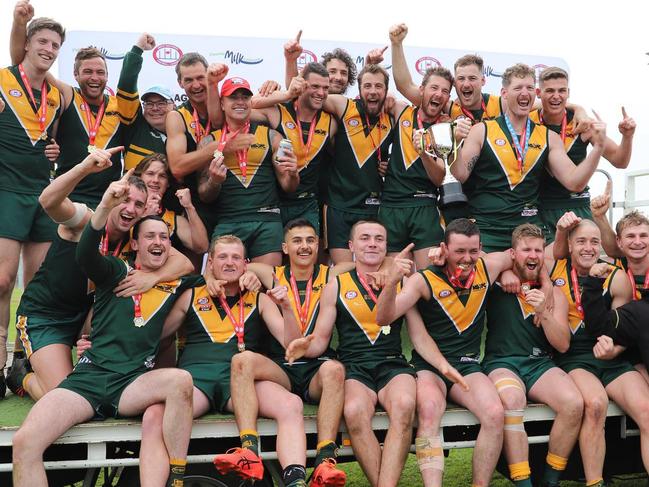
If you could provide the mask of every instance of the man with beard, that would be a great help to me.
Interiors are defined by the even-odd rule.
[[[129,272],[130,264],[114,256],[103,256],[100,251],[100,241],[110,214],[129,196],[128,172],[121,180],[111,183],[85,229],[77,248],[77,260],[83,271],[97,286],[92,323],[92,349],[86,351],[71,374],[57,387],[38,401],[13,439],[13,482],[17,487],[47,486],[42,456],[48,446],[73,425],[95,418],[139,415],[152,404],[165,402],[164,441],[155,447],[164,449],[170,457],[167,486],[182,484],[187,451],[191,432],[192,382],[190,374],[185,371],[171,368],[152,370],[165,318],[177,297],[192,283],[186,279],[177,279],[131,297],[118,297],[112,290]],[[159,217],[148,216],[134,227],[131,244],[134,254],[133,266],[145,273],[159,270],[167,261],[170,249],[168,227]]]
[[[276,265],[281,263],[282,226],[279,207],[278,186],[286,193],[295,192],[300,180],[295,154],[290,150],[279,152],[280,134],[264,125],[251,121],[252,94],[248,81],[234,76],[224,81],[221,87],[220,100],[224,116],[223,128],[212,132],[211,136],[217,145],[212,162],[201,174],[199,184],[199,195],[202,201],[210,204],[219,222],[214,229],[212,238],[228,234],[237,235],[244,242],[248,255],[253,261]],[[227,142],[238,139],[244,135],[250,142],[234,153],[223,153]]]
[[[628,361],[622,359],[600,360],[593,355],[593,348],[598,341],[589,335],[583,326],[583,310],[581,289],[592,267],[597,263],[601,249],[600,231],[591,220],[576,218],[575,213],[569,212],[561,217],[557,223],[562,235],[568,235],[569,258],[546,262],[551,271],[551,277],[556,286],[560,288],[569,304],[568,316],[571,335],[570,347],[566,352],[556,356],[555,362],[572,377],[584,399],[584,415],[579,437],[579,444],[587,486],[603,486],[603,467],[606,449],[604,426],[609,397],[631,416],[639,427],[642,437],[649,433],[649,386]],[[631,300],[632,288],[623,271],[616,268],[608,275],[603,287],[603,297],[609,309],[615,309]],[[649,461],[649,446],[646,441],[640,441],[646,468]]]
[[[0,70],[0,97],[4,110],[0,110],[0,400],[5,394],[4,367],[7,359],[6,344],[8,329],[10,301],[18,270],[19,259],[22,252],[24,284],[28,284],[43,260],[56,231],[56,227],[38,204],[38,197],[49,182],[52,167],[45,153],[61,114],[63,101],[59,90],[45,79],[48,71],[56,59],[65,37],[65,31],[59,23],[49,18],[33,19],[33,7],[27,2],[21,1],[15,6],[13,31],[23,32],[22,42],[18,46],[23,62]]]
[[[527,222],[540,222],[538,215],[538,202],[542,173],[547,169],[570,191],[580,191],[586,186],[596,167],[603,150],[605,138],[605,124],[599,121],[591,124],[593,148],[586,158],[577,166],[568,158],[559,135],[531,121],[529,117],[535,98],[535,74],[532,68],[523,64],[517,64],[508,68],[503,74],[503,87],[501,91],[505,113],[496,119],[480,122],[472,127],[463,120],[457,125],[456,133],[461,138],[466,135],[465,141],[450,169],[453,175],[461,182],[468,199],[468,211],[480,226],[485,251],[502,250],[510,245],[512,231],[517,225]]]
[[[392,136],[393,122],[390,116],[383,112],[383,105],[386,99],[389,75],[385,69],[377,65],[367,65],[361,71],[358,76],[360,97],[356,99],[350,99],[340,95],[329,95],[325,103],[324,109],[335,116],[340,122],[335,138],[335,150],[330,169],[328,188],[324,210],[324,232],[332,260],[336,263],[352,260],[352,254],[348,247],[348,241],[352,225],[359,220],[377,217],[382,187],[382,179],[378,171],[379,163],[387,163]]]
[[[509,255],[493,253],[480,258],[480,231],[474,222],[459,218],[448,224],[439,251],[444,262],[420,270],[407,280],[400,293],[396,295],[396,285],[402,278],[410,273],[412,261],[398,257],[394,261],[387,284],[378,300],[377,323],[383,326],[408,312],[417,316],[415,321],[407,314],[408,328],[414,349],[411,362],[417,372],[417,406],[418,428],[415,443],[418,462],[424,483],[428,487],[442,486],[444,462],[440,433],[440,423],[446,407],[446,397],[467,408],[477,417],[481,425],[473,455],[473,474],[472,485],[486,487],[489,483],[496,465],[502,444],[503,432],[503,408],[493,384],[481,369],[479,361],[481,342],[484,326],[487,295],[501,272],[512,267]]]
[[[356,269],[339,275],[327,284],[320,300],[320,309],[315,329],[312,334],[293,341],[287,347],[286,358],[290,364],[303,356],[313,358],[321,356],[329,346],[334,326],[337,328],[339,340],[338,357],[346,369],[344,415],[354,454],[372,486],[393,487],[397,485],[411,441],[412,424],[414,417],[416,388],[413,371],[402,355],[401,340],[401,319],[382,327],[377,324],[376,311],[377,294],[369,285],[370,275],[378,270],[386,256],[386,231],[382,224],[375,221],[360,220],[352,226],[349,245],[356,262]],[[372,429],[371,422],[377,403],[384,407],[389,417],[389,428],[382,448]]]
[[[511,239],[512,248],[510,252],[514,274],[521,280],[521,293],[507,293],[499,285],[493,288],[487,300],[487,334],[483,367],[495,385],[505,410],[504,453],[514,485],[531,487],[527,436],[524,428],[523,417],[528,397],[534,401],[547,404],[556,414],[550,434],[548,452],[541,486],[557,486],[580,430],[583,407],[582,396],[571,378],[552,361],[552,348],[565,353],[570,346],[570,329],[568,323],[568,304],[560,288],[553,287],[554,310],[550,311],[545,305],[546,297],[539,288],[544,260],[544,238],[542,230],[535,225],[523,224],[514,229]],[[541,326],[534,325],[535,314]]]
[[[443,230],[440,224],[440,216],[437,206],[438,188],[442,183],[446,169],[442,159],[430,155],[430,149],[422,139],[425,130],[436,123],[450,121],[443,111],[449,99],[453,78],[450,72],[445,68],[437,67],[426,70],[420,88],[422,102],[417,108],[400,101],[395,102],[391,114],[395,120],[396,133],[391,151],[388,170],[385,179],[379,217],[388,230],[388,247],[389,255],[395,255],[409,243],[414,242],[414,259],[417,269],[424,269],[428,264],[428,250],[434,246],[438,246],[443,237]],[[396,49],[392,49],[393,57]]]
[[[575,133],[574,109],[567,107],[570,90],[568,73],[559,67],[547,67],[539,74],[539,86],[536,90],[543,107],[532,112],[529,118],[535,123],[540,123],[559,135],[569,158],[578,166],[585,158],[592,134],[591,130],[580,134]],[[542,176],[540,196],[540,217],[552,236],[558,220],[565,212],[571,211],[581,218],[590,218],[590,194],[587,186],[582,192],[570,192],[546,170]],[[633,137],[636,125],[634,120],[627,115],[623,106],[622,109],[623,120],[617,125],[623,139],[619,145],[606,136],[602,155],[616,168],[623,169],[627,167],[631,159]]]

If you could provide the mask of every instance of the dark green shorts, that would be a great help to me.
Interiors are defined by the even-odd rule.
[[[388,252],[399,252],[411,242],[415,244],[414,251],[438,245],[443,240],[444,230],[441,225],[439,212],[435,206],[404,207],[402,208],[381,206],[378,215],[379,219],[387,229]]]
[[[4,190],[0,190],[0,238],[5,238],[22,242],[49,242],[53,240],[58,226],[45,212],[39,203],[37,195],[14,193]]]
[[[555,357],[555,361],[559,367],[563,369],[567,373],[576,369],[583,369],[595,375],[602,383],[605,387],[623,374],[632,371],[636,369],[628,362],[620,359],[606,360],[600,360],[594,357],[592,353],[583,353],[581,354],[563,354]]]
[[[73,347],[84,324],[87,313],[81,313],[73,317],[59,318],[54,318],[34,316],[27,317],[18,315],[16,318],[16,325],[17,334],[28,358],[36,351],[46,346],[54,344],[61,344]]]
[[[549,208],[545,209],[541,208],[539,212],[542,221],[545,227],[546,235],[546,244],[554,241],[556,229],[556,223],[566,212],[571,211],[575,213],[579,217],[583,219],[592,219],[592,214],[589,206],[579,207],[572,206],[570,201],[566,201],[566,205],[565,208]]]
[[[112,417],[117,418],[119,401],[125,388],[146,371],[139,369],[126,374],[110,371],[94,365],[82,356],[71,374],[60,383],[58,387],[72,391],[80,395],[89,402],[95,412],[94,420],[101,420]]]
[[[323,223],[325,239],[325,246],[329,249],[348,249],[348,245],[350,238],[350,232],[352,227],[357,221],[369,218],[376,219],[378,215],[378,205],[376,211],[354,213],[333,208],[328,205],[324,205],[323,210]]]
[[[278,365],[282,368],[289,378],[291,383],[291,392],[301,397],[303,401],[312,404],[318,404],[309,395],[308,391],[311,381],[316,374],[323,363],[331,359],[327,357],[322,357],[314,359],[302,359],[289,366],[287,362],[281,361],[277,361]]]
[[[311,200],[306,200],[301,204],[294,204],[286,205],[280,204],[280,208],[282,221],[282,225],[285,226],[290,221],[299,218],[303,218],[310,222],[315,227],[317,235],[320,235],[320,209],[317,200],[309,199]]]
[[[224,235],[234,235],[240,238],[243,242],[245,246],[248,258],[252,259],[269,253],[282,251],[283,233],[283,228],[281,222],[277,221],[247,221],[243,222],[219,223],[214,228],[212,239]]]
[[[503,224],[497,225],[489,221],[480,221],[480,219],[475,219],[480,230],[480,234],[482,246],[482,250],[487,253],[492,252],[503,251],[511,248],[511,243],[513,230],[518,226],[524,223],[531,223],[540,226],[544,234],[548,234],[541,222],[540,218],[534,217],[526,219],[519,219],[511,224]]]
[[[527,356],[512,356],[508,357],[485,357],[482,364],[485,374],[489,374],[500,367],[514,372],[521,380],[525,386],[528,393],[537,380],[545,373],[552,368],[557,366],[550,358],[545,356],[534,358]]]
[[[210,363],[199,363],[183,365],[180,368],[188,371],[191,375],[195,387],[205,394],[209,401],[212,410],[222,413],[226,412],[226,405],[231,396],[230,389],[230,373],[231,369],[230,362],[214,362]]]
[[[460,218],[469,218],[469,211],[468,206],[464,203],[459,203],[450,206],[444,209],[439,209],[442,216],[443,225],[445,226],[454,220]]]
[[[372,390],[377,393],[385,387],[389,381],[398,375],[405,374],[415,377],[415,370],[406,360],[403,356],[391,356],[389,357],[377,358],[370,360],[356,360],[347,362],[343,361],[346,371],[345,380],[354,379],[362,383]]]
[[[474,373],[483,373],[483,370],[477,358],[471,357],[462,357],[448,358],[447,356],[448,363],[464,376]],[[417,352],[413,350],[412,355],[411,364],[417,372],[426,370],[432,372],[443,380],[448,392],[454,383],[448,379],[434,367],[422,358]]]

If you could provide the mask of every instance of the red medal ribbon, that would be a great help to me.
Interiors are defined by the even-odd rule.
[[[232,134],[230,138],[231,139],[237,136],[240,132],[245,134],[249,133],[250,125],[249,120],[244,126],[234,132],[230,132],[227,123],[224,123],[218,145],[218,150],[222,152],[227,142],[226,137],[228,133]],[[238,164],[244,184],[247,177],[247,157],[248,149],[243,149],[236,152],[238,160]]]
[[[141,305],[142,293],[138,293],[133,296],[134,308],[134,318],[137,319],[142,319]],[[136,270],[140,270],[141,268],[139,264],[136,264],[135,267]]]
[[[108,230],[106,225],[105,231],[105,235],[102,237],[100,245],[101,250],[100,253],[104,256],[108,255],[109,251],[109,235]],[[117,257],[121,249],[123,240],[120,241],[113,252],[113,256]]]
[[[475,278],[475,268],[471,270],[471,271],[465,282],[464,286],[459,279],[459,277],[464,270],[458,267],[455,271],[453,275],[450,275],[447,271],[447,276],[449,281],[454,287],[464,289],[470,289],[472,285]]]
[[[637,295],[638,291],[637,290],[637,286],[635,281],[635,277],[631,270],[627,268],[627,274],[631,284],[632,288],[633,297],[631,298],[634,300],[638,300]],[[645,279],[643,285],[643,289],[649,289],[649,268],[645,275]]]
[[[244,349],[244,328],[245,324],[244,315],[244,303],[243,298],[240,291],[239,293],[239,322],[235,319],[231,309],[226,300],[227,299],[222,296],[219,297],[220,304],[225,311],[233,326],[237,339],[239,350]]]
[[[574,297],[575,304],[577,311],[579,315],[582,320],[584,319],[584,312],[581,300],[581,291],[579,286],[577,272],[575,268],[571,268],[571,279]]]
[[[562,141],[565,145],[566,132],[567,122],[567,113],[564,109],[564,112],[561,124],[560,135]],[[546,125],[543,119],[542,112],[542,110],[539,110],[539,120],[542,125]]]
[[[206,126],[204,129],[200,122],[198,113],[195,107],[194,108],[192,104],[193,112],[192,114],[194,122],[194,128],[196,139],[197,145],[201,141],[203,137],[210,133],[211,129],[211,124],[209,119]]]
[[[88,101],[82,96],[84,103],[84,110],[86,117],[88,132],[89,145],[94,147],[97,133],[101,124],[105,110],[105,98],[103,98],[98,110],[97,115],[95,118],[94,123],[91,121],[93,116]]]
[[[417,118],[418,128],[423,130],[424,129],[422,117],[421,119],[421,109],[417,109]],[[437,124],[442,115],[443,114],[441,114],[436,117],[434,121],[432,121],[430,125],[433,125]]]
[[[308,325],[308,316],[312,293],[313,292],[312,281],[312,277],[310,277],[307,283],[305,294],[305,299],[304,303],[301,303],[297,282],[292,271],[290,273],[290,282],[292,294],[293,294],[297,310],[301,325],[301,328],[303,335],[306,330]]]
[[[368,284],[366,280],[362,277],[360,273],[357,273],[357,275],[361,284],[368,294],[371,300],[376,304],[378,299],[377,297],[371,288]]]
[[[41,91],[41,99],[40,108],[37,108],[37,106],[33,92],[26,73],[21,62],[18,67],[21,78],[34,108],[35,112],[40,112],[38,115],[40,134],[46,133],[45,128],[47,112],[47,83],[45,79],[43,81]]]
[[[318,113],[316,112],[313,118],[310,123],[309,131],[306,144],[304,144],[302,130],[301,121],[300,121],[298,105],[299,104],[295,103],[294,107],[296,115],[296,120],[298,128],[298,135],[299,145],[304,148],[304,155],[305,163],[308,156],[312,143],[313,136],[315,132],[317,117]]]
[[[370,124],[369,117],[366,112],[365,116],[369,135],[374,149],[376,151],[378,150],[378,162],[382,162],[381,146],[382,140],[381,119],[380,114],[376,125],[378,128],[378,137],[379,141],[378,148],[376,144],[373,137],[372,132],[372,128]]]
[[[474,123],[477,121],[472,112],[467,109],[460,104],[458,103],[463,114],[467,117]],[[483,112],[483,117],[486,112],[486,105],[484,101],[484,98],[481,97],[481,109]]]

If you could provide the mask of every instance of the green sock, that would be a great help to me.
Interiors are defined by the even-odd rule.
[[[514,480],[513,482],[516,487],[533,487],[533,483],[532,485],[531,480],[528,476],[528,478],[519,480]]]
[[[259,451],[259,436],[255,433],[250,433],[246,432],[246,433],[240,435],[241,442],[242,448],[251,449],[249,450],[253,451],[257,456]]]
[[[549,487],[558,487],[559,485],[560,478],[564,470],[557,470],[553,468],[553,467],[546,463],[544,471],[541,485]]]
[[[316,456],[314,462],[314,468],[324,461],[324,459],[329,458],[336,458],[336,453],[337,447],[336,443],[332,441],[322,442],[322,444],[318,446]]]
[[[184,487],[184,476],[186,465],[186,460],[182,459],[170,459],[170,471],[168,479],[164,487]]]

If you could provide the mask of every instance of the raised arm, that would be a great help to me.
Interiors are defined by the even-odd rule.
[[[581,221],[582,219],[570,210],[560,217],[556,224],[555,239],[551,246],[546,247],[546,254],[550,249],[552,253],[551,257],[554,261],[568,257],[569,253],[568,242],[568,236],[571,230],[577,226]]]
[[[255,95],[252,98],[252,105],[253,109],[259,109],[273,107],[281,103],[288,102],[297,98],[303,93],[306,87],[306,82],[303,77],[297,76],[292,79],[287,90],[283,91],[279,90],[274,92],[267,96]]]
[[[15,65],[22,62],[25,55],[25,47],[27,36],[26,32],[27,28],[27,24],[31,21],[34,16],[34,9],[28,0],[22,0],[17,2],[14,10],[12,27],[10,37],[10,53],[11,63]]]
[[[211,63],[207,69],[207,84],[208,88],[207,95],[207,104],[209,120],[214,129],[222,127],[224,119],[224,115],[222,110],[218,85],[227,75],[229,71],[229,67],[227,65],[219,63]]]
[[[146,33],[142,33],[138,38],[135,44],[130,51],[126,53],[123,61],[117,88],[117,105],[121,123],[128,125],[132,124],[138,115],[142,110],[139,98],[137,85],[143,62],[142,52],[152,50],[156,45],[154,37]]]
[[[297,65],[297,60],[304,50],[300,44],[300,39],[302,34],[302,30],[300,30],[295,38],[288,41],[284,46],[285,68],[285,84],[287,88],[290,86],[291,80],[299,75]]]
[[[189,188],[184,188],[176,191],[176,196],[184,210],[184,215],[177,215],[177,230],[178,236],[184,246],[198,254],[203,254],[208,250],[209,240],[205,226],[199,216],[191,199],[191,194]]]
[[[618,129],[622,137],[621,141],[619,145],[611,139],[607,137],[605,141],[603,156],[615,167],[619,169],[623,169],[627,168],[630,162],[632,154],[632,148],[633,138],[636,127],[636,123],[633,118],[628,116],[624,107],[621,107],[623,119],[618,123]]]
[[[617,240],[617,236],[614,230],[611,226],[608,219],[608,212],[611,202],[612,182],[607,181],[604,193],[591,199],[590,207],[593,220],[599,228],[602,239],[602,247],[607,255],[612,258],[616,258],[623,257],[623,253],[619,247]]]
[[[407,35],[408,29],[405,24],[398,24],[390,27],[389,34],[391,43],[392,71],[397,89],[400,93],[414,105],[420,105],[422,97],[419,87],[413,81],[408,68],[403,47],[403,41]]]

